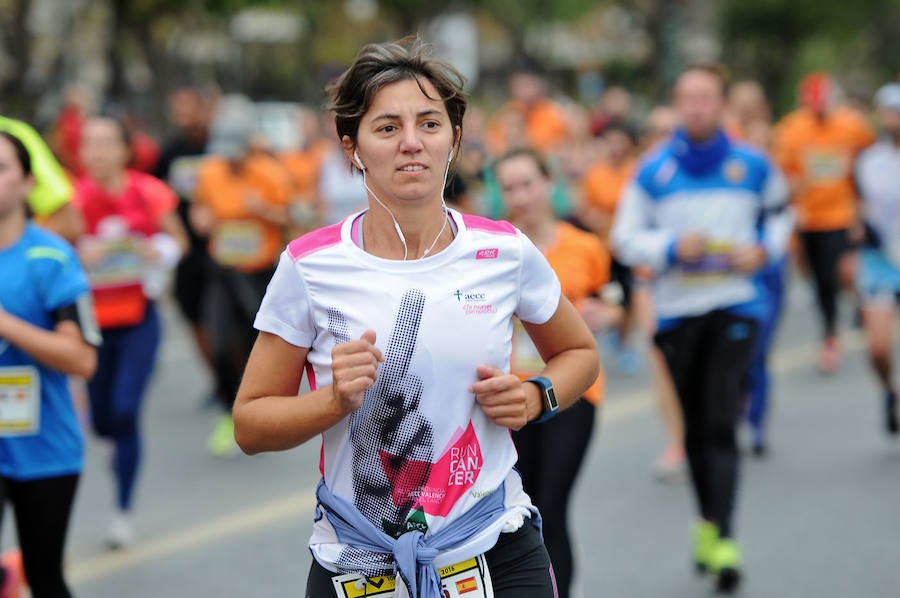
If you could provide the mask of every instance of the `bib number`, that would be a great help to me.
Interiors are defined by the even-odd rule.
[[[484,554],[447,567],[439,568],[438,572],[441,579],[443,598],[494,598],[492,584]],[[332,580],[337,598],[360,598],[369,597],[392,598],[409,598],[409,593],[402,581],[398,583],[394,575],[371,577],[354,574],[333,576]]]
[[[804,156],[804,165],[809,177],[814,183],[823,184],[839,181],[848,175],[851,160],[847,154],[840,149],[821,147],[808,149]]]
[[[14,366],[12,367],[0,367],[0,437],[35,435],[39,432],[40,412],[40,377],[37,368],[30,366]]]
[[[255,221],[228,221],[218,225],[213,234],[211,252],[214,258],[222,265],[231,266],[250,265],[256,263],[259,259],[263,248],[264,230],[261,224]]]
[[[719,281],[731,271],[730,256],[732,245],[726,241],[709,241],[706,245],[705,254],[701,259],[695,262],[681,265],[682,277],[687,284],[707,284]]]
[[[103,256],[99,262],[89,267],[88,274],[92,288],[98,289],[136,285],[141,283],[145,267],[138,250],[139,239],[135,237],[126,237],[121,239],[111,240],[97,240],[102,249]]]

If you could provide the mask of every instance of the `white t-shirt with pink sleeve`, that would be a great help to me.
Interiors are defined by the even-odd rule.
[[[481,363],[509,372],[514,315],[527,322],[543,324],[555,313],[561,296],[559,280],[539,250],[514,226],[449,210],[457,233],[450,246],[435,255],[412,261],[385,260],[366,253],[354,239],[354,226],[362,212],[294,240],[283,253],[254,323],[258,330],[277,335],[290,344],[309,349],[306,370],[312,388],[331,384],[331,351],[335,344],[359,338],[367,328],[376,331],[376,345],[384,354],[375,385],[368,390],[361,408],[323,433],[320,469],[328,489],[349,501],[376,526],[395,537],[410,529],[425,530],[426,535],[437,531],[502,484],[506,511],[491,527],[435,560],[436,567],[455,563],[491,549],[503,524],[519,515],[531,516],[533,507],[514,468],[518,457],[508,429],[490,422],[469,391]],[[318,562],[335,573],[369,569],[380,557],[340,544],[326,517],[318,516],[309,545]],[[392,572],[393,564],[383,558],[384,573]]]

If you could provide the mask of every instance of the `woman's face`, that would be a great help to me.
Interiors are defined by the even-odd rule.
[[[603,136],[611,161],[618,163],[628,159],[634,150],[634,145],[627,133],[620,130],[613,130],[608,132]]]
[[[420,81],[428,96],[423,92],[416,80],[403,80],[385,86],[376,93],[368,110],[360,121],[355,149],[365,169],[368,185],[381,200],[397,202],[414,201],[429,198],[439,200],[451,150],[455,146],[456,135],[443,101],[439,99],[439,94],[431,82],[424,78]],[[345,136],[343,143],[349,158],[358,166],[351,140]]]
[[[126,143],[119,125],[113,120],[101,118],[92,118],[85,123],[82,133],[80,152],[83,165],[89,174],[94,177],[107,177],[115,174],[125,169],[129,159],[129,149]]]
[[[496,168],[496,175],[502,194],[502,199],[510,220],[522,226],[532,226],[548,215],[552,185],[550,179],[543,174],[538,165],[532,157],[525,155],[520,155],[501,161]]]
[[[5,218],[14,211],[23,209],[23,204],[32,186],[32,177],[25,175],[16,153],[15,149],[11,142],[7,139],[0,137],[0,218]]]

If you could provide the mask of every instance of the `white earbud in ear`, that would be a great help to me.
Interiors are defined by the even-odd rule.
[[[448,164],[451,162],[454,155],[454,152],[452,148],[451,148],[449,152],[448,159]]]
[[[356,150],[354,150],[354,158],[356,163],[361,170],[365,171],[365,168]]]

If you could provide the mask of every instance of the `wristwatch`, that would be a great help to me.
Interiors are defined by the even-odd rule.
[[[536,376],[526,380],[526,382],[530,382],[538,386],[541,391],[543,411],[540,417],[530,423],[542,423],[547,421],[556,415],[559,410],[559,404],[554,391],[552,383],[548,378],[541,376]]]

